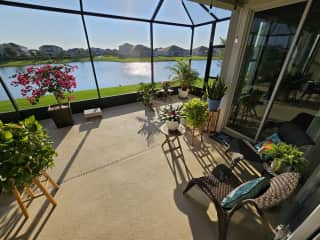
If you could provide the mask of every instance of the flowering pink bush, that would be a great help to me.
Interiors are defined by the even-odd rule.
[[[30,103],[34,105],[39,101],[40,97],[45,95],[47,93],[52,93],[55,97],[59,105],[66,97],[66,93],[71,93],[73,88],[76,88],[76,81],[75,77],[71,74],[78,66],[62,65],[48,65],[43,66],[39,67],[28,67],[24,73],[19,73],[12,76],[14,79],[11,83],[14,87],[21,86],[21,95],[27,98]]]

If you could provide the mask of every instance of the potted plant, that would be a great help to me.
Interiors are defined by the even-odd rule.
[[[192,98],[194,99],[190,100],[183,105],[183,111],[186,116],[186,120],[187,124],[195,128],[203,129],[206,123],[208,114],[207,103],[198,98]]]
[[[162,83],[162,87],[165,94],[167,95],[170,87],[170,85],[169,81],[163,81]]]
[[[182,118],[185,118],[185,116],[182,110],[182,105],[178,105],[177,107],[174,107],[170,104],[162,109],[160,115],[160,120],[166,123],[167,127],[170,131],[176,131],[179,126]]]
[[[55,165],[53,158],[57,155],[47,134],[43,129],[39,122],[35,120],[34,115],[22,121],[17,124],[13,123],[9,123],[5,124],[0,121],[0,138],[1,142],[0,147],[0,187],[6,191],[11,191],[15,188],[21,189],[31,184],[33,179],[39,176],[42,171]]]
[[[270,148],[264,151],[264,155],[265,154],[273,159],[271,166],[274,172],[279,173],[283,172],[290,171],[302,172],[304,168],[307,163],[307,161],[304,157],[304,153],[301,151],[296,147],[292,145],[281,142],[283,143],[273,144],[272,144]]]
[[[181,61],[177,61],[177,63],[173,66],[168,69],[174,74],[173,79],[174,80],[180,82],[180,87],[182,87],[178,89],[179,97],[183,98],[187,98],[190,89],[199,76],[199,73],[195,70],[191,68],[191,66],[188,61],[185,60]]]
[[[38,67],[27,67],[26,72],[22,72],[14,75],[11,77],[15,78],[11,83],[14,87],[20,86],[22,87],[21,91],[21,95],[27,98],[28,101],[33,105],[38,103],[41,96],[48,94],[53,94],[58,104],[47,107],[49,115],[54,121],[57,127],[64,127],[73,124],[72,114],[69,102],[70,100],[70,96],[66,96],[71,93],[73,88],[76,88],[76,81],[75,77],[71,74],[78,66],[62,65],[48,65],[50,64]]]
[[[214,79],[210,79],[212,80],[208,82],[206,88],[206,92],[208,104],[208,107],[209,111],[215,111],[219,108],[221,100],[225,94],[227,88],[223,80],[218,76]]]
[[[140,83],[139,89],[138,90],[140,94],[140,98],[142,99],[144,105],[149,108],[152,109],[153,101],[155,93],[154,90],[154,84],[148,83]]]

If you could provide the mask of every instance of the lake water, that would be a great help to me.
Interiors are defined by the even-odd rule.
[[[95,66],[98,82],[100,88],[105,88],[117,86],[121,86],[135,84],[142,82],[147,83],[151,81],[151,64],[147,62],[134,62],[130,63],[112,62],[104,62],[96,61]],[[78,69],[74,73],[77,80],[77,90],[96,89],[92,70],[90,62],[73,62],[69,65],[77,65]],[[22,67],[8,67],[0,68],[0,76],[4,79],[12,94],[16,98],[21,98],[20,92],[20,88],[11,86],[11,79],[8,77],[20,71],[24,71],[28,66]],[[155,82],[161,82],[165,80],[169,80],[171,76],[168,66],[172,66],[176,63],[173,61],[169,61],[167,62],[155,62],[154,65]],[[200,77],[204,77],[204,75],[206,64],[206,60],[194,60],[192,63],[192,67],[200,73]],[[212,61],[211,75],[214,76],[220,73],[220,66],[219,61]],[[7,98],[0,84],[0,100],[8,99]]]

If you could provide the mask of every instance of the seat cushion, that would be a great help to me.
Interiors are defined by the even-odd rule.
[[[279,129],[279,135],[283,141],[287,143],[287,144],[291,144],[298,147],[303,146],[310,145],[314,145],[314,141],[310,138],[310,136],[305,133],[300,127],[295,124],[291,122],[286,122],[282,124]]]
[[[262,177],[254,179],[242,184],[233,190],[222,200],[221,205],[223,208],[230,209],[240,202],[247,199],[251,199],[256,197],[260,195],[267,187],[269,187],[270,182],[268,178],[265,177]]]
[[[273,144],[277,144],[281,142],[281,139],[278,133],[275,133],[271,135],[265,139],[263,141],[256,144],[255,147],[259,153],[260,152],[263,151],[264,147],[264,146],[269,145],[273,143]]]

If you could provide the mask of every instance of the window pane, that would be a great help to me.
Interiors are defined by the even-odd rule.
[[[267,106],[285,57],[295,32],[305,6],[305,2],[297,4],[268,10],[256,13],[254,17],[249,39],[243,61],[237,88],[234,96],[231,116],[228,123],[228,126],[254,139]],[[285,13],[291,12],[290,16]]]
[[[79,10],[80,8],[79,1],[77,0],[58,0],[60,1],[54,0],[10,0],[8,1],[15,2],[25,3],[32,4],[45,6],[63,8],[68,9]]]
[[[189,19],[185,11],[181,2],[181,0],[169,0],[165,1],[164,1],[156,18],[156,20],[160,20],[162,21],[179,23],[183,24],[187,24],[191,25],[192,24]]]
[[[212,12],[216,17],[221,18],[223,18],[230,17],[232,13],[232,11],[220,8],[214,7],[209,11]]]
[[[14,111],[14,109],[8,97],[1,84],[0,82],[0,113],[9,112]]]
[[[150,19],[156,7],[158,0],[118,0],[114,1],[108,0],[84,0],[83,5],[84,3],[84,9],[88,11],[99,12],[121,16],[134,17],[142,18],[146,19]]]
[[[0,47],[2,54],[0,66],[0,72],[10,89],[13,95],[17,99],[17,103],[20,109],[43,106],[56,103],[55,98],[51,95],[40,97],[40,102],[36,105],[31,105],[21,94],[21,86],[15,87],[10,84],[13,79],[10,77],[18,72],[26,72],[27,67],[31,66],[38,67],[44,64],[60,64],[67,63],[73,66],[78,66],[78,68],[73,74],[76,78],[77,82],[77,86],[74,93],[75,101],[97,97],[96,89],[90,63],[81,20],[80,16],[21,8],[0,6],[0,26],[2,33]]]
[[[218,22],[216,25],[214,40],[214,45],[224,45],[227,38],[229,27],[229,25],[230,21],[224,21],[222,22]]]
[[[137,91],[139,82],[151,83],[150,50],[150,33],[149,24],[145,23],[92,17],[86,17],[87,26],[91,44],[95,48],[105,50],[100,53],[97,53],[94,59],[95,68],[102,96],[106,96],[117,95]]]
[[[155,82],[160,82],[172,79],[172,74],[168,67],[174,65],[176,60],[181,59],[189,59],[190,48],[191,34],[191,30],[183,27],[167,26],[159,24],[154,24],[154,44],[155,52],[154,50],[155,57],[155,61],[154,65],[155,71]]]
[[[212,21],[215,19],[208,13],[197,3],[190,1],[184,1],[185,4],[191,16],[193,21],[194,21],[194,24],[197,24]]]
[[[203,80],[206,66],[208,49],[211,31],[211,25],[207,25],[195,28],[194,39],[194,43],[193,54],[192,67],[198,70],[200,74],[200,76],[199,74],[200,79],[196,84],[197,87],[202,87],[203,85]]]

